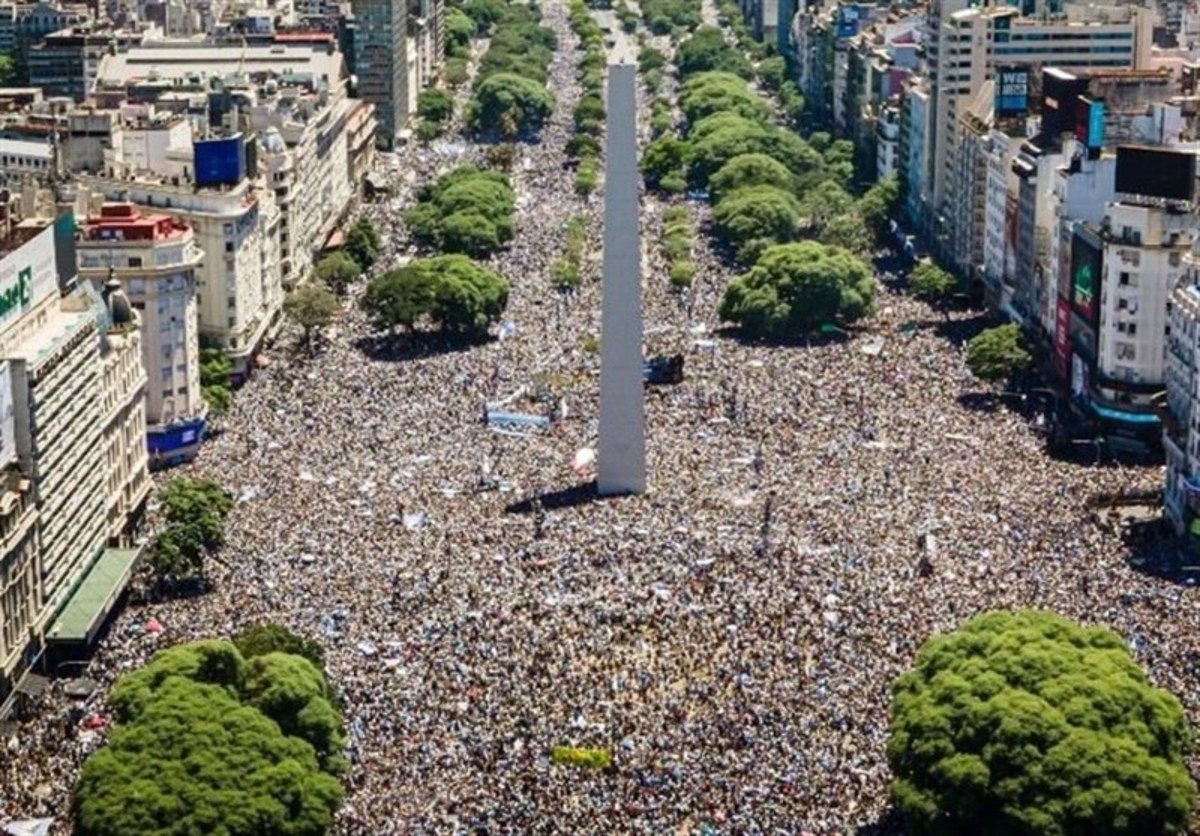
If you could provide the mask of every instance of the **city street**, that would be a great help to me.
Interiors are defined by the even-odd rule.
[[[842,338],[785,348],[746,342],[723,330],[715,309],[732,272],[696,229],[696,283],[683,297],[672,292],[656,242],[661,204],[645,195],[643,225],[646,355],[684,354],[685,382],[646,390],[649,492],[639,497],[593,502],[570,464],[598,435],[601,195],[576,197],[563,154],[579,89],[565,0],[545,0],[544,17],[560,38],[550,81],[558,105],[540,143],[517,145],[518,232],[514,244],[489,261],[513,286],[499,337],[479,346],[445,346],[436,336],[376,335],[350,299],[319,354],[310,358],[290,326],[187,475],[213,476],[238,497],[209,596],[126,608],[97,654],[89,675],[106,685],[169,642],[231,634],[247,624],[273,620],[323,641],[350,728],[352,770],[337,832],[347,834],[488,833],[886,833],[888,688],[926,638],[990,608],[1041,607],[1120,631],[1157,684],[1171,689],[1200,721],[1200,603],[1194,591],[1129,568],[1130,548],[1090,521],[1086,501],[1096,493],[1161,484],[1160,469],[1091,468],[1052,459],[1018,415],[963,406],[961,396],[986,390],[967,376],[956,335],[970,330],[970,313],[941,314],[880,284],[875,314]],[[4,764],[0,815],[68,817],[71,781],[95,740],[63,739],[54,692],[41,722],[24,725]],[[483,161],[482,150],[458,139],[403,150],[390,171],[397,196],[367,209],[386,238],[379,271],[412,254],[400,217],[416,186],[464,161]],[[554,290],[548,270],[565,245],[564,225],[582,215],[596,248],[585,257],[583,286],[569,296]],[[508,399],[512,411],[555,415],[551,430],[501,436],[483,424],[484,404]],[[553,745],[611,747],[614,766],[598,772],[548,764]],[[151,635],[142,626],[153,616],[166,629]],[[708,210],[691,203],[698,225]]]

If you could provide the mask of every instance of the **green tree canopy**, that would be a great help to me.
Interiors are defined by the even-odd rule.
[[[381,244],[379,235],[370,219],[364,215],[358,217],[351,226],[347,234],[344,250],[359,266],[361,271],[369,269],[374,263],[378,255]]]
[[[360,276],[362,271],[357,261],[346,252],[341,250],[322,256],[314,269],[315,277],[338,295],[343,295],[351,284]]]
[[[869,312],[874,290],[870,268],[863,260],[844,250],[808,241],[778,245],[767,249],[750,270],[732,281],[726,290],[719,308],[720,318],[734,323],[751,335],[780,339],[795,338],[832,322],[852,322]]]
[[[554,107],[554,96],[545,88],[544,83],[512,73],[500,72],[489,76],[477,86],[468,109],[468,124],[476,134],[485,134],[497,129],[502,134],[526,135],[538,132],[550,116]]]
[[[653,47],[646,46],[640,49],[638,56],[638,66],[639,72],[644,73],[662,69],[666,63],[666,57],[661,51]]]
[[[449,333],[477,339],[486,334],[488,326],[499,318],[507,303],[509,285],[498,275],[461,255],[448,255],[416,260],[404,267],[384,274],[370,283],[361,303],[379,327],[388,328],[402,327],[411,328],[426,318]]]
[[[893,687],[892,726],[887,755],[894,775],[892,795],[912,834],[1009,836],[1132,836],[1188,833],[1194,801],[1194,786],[1183,760],[1190,737],[1180,702],[1168,692],[1153,688],[1118,636],[1106,629],[1082,627],[1049,612],[994,612],[975,617],[952,633],[931,638],[919,650],[914,668],[897,679]]]
[[[689,179],[698,187],[706,186],[711,176],[733,158],[744,154],[757,153],[766,155],[784,164],[797,176],[821,169],[822,157],[791,131],[772,124],[757,123],[734,114],[728,113],[711,116],[697,123],[689,133],[690,151]]]
[[[716,231],[736,252],[738,260],[744,264],[752,263],[767,247],[792,241],[796,235],[799,217],[797,200],[789,193],[773,186],[755,186],[738,190],[722,197],[713,210],[713,220]]]
[[[895,214],[900,192],[898,180],[893,176],[881,180],[871,186],[858,202],[858,210],[865,224],[879,243],[885,242],[890,234],[890,222]]]
[[[988,383],[1001,381],[1029,368],[1033,359],[1024,346],[1020,329],[1014,322],[984,330],[967,343],[966,362],[971,374]]]
[[[233,505],[232,498],[212,479],[192,479],[179,477],[169,480],[159,494],[160,512],[165,523],[149,549],[148,562],[160,577],[204,576],[204,560],[223,545],[225,520]]]
[[[681,43],[676,53],[675,64],[682,79],[698,73],[715,70],[727,72],[747,78],[752,77],[753,71],[748,60],[726,43],[724,33],[718,28],[708,25],[702,25],[695,29],[691,37]]]
[[[476,33],[476,25],[474,20],[460,8],[448,8],[445,15],[444,24],[444,34],[448,55],[465,55],[469,49],[470,42]]]
[[[764,88],[774,91],[779,91],[787,77],[787,71],[786,60],[780,56],[771,56],[760,61],[757,67],[757,75]]]
[[[674,173],[681,173],[688,153],[688,144],[672,135],[666,134],[652,141],[646,148],[642,156],[641,168],[647,187],[656,188],[664,178]]]
[[[346,768],[340,752],[345,744],[340,716],[332,701],[332,696],[321,669],[304,657],[280,652],[273,652],[254,657],[246,663],[242,698],[244,703],[255,708],[277,723],[283,734],[306,741],[313,749],[324,771],[337,774]]]
[[[669,35],[675,30],[693,30],[701,23],[701,4],[693,0],[644,0],[638,4],[648,29],[655,35]]]
[[[737,155],[724,164],[709,180],[709,192],[713,201],[719,202],[722,196],[745,188],[759,186],[771,186],[789,191],[793,178],[791,171],[782,163],[764,154],[758,153]]]
[[[512,218],[515,205],[515,196],[505,176],[497,172],[484,172],[472,166],[462,166],[442,176],[419,192],[417,205],[405,214],[405,222],[413,238],[423,247],[479,256],[488,254],[511,239],[515,231]]]
[[[232,372],[232,363],[220,348],[206,347],[200,350],[200,379],[202,396],[213,414],[218,416],[226,413],[232,404],[232,391],[230,379]]]
[[[834,218],[848,213],[854,209],[854,198],[834,180],[827,180],[805,191],[800,202],[800,213],[804,226],[816,235]]]
[[[342,767],[340,755],[331,755],[325,771],[304,733],[328,732],[327,742],[340,747],[341,721],[330,702],[306,714],[297,704],[319,704],[328,685],[307,659],[276,654],[258,657],[248,665],[231,643],[207,640],[159,651],[147,666],[120,679],[111,698],[120,720],[105,745],[88,757],[76,788],[75,832],[82,836],[165,836],[182,833],[221,833],[230,836],[324,836],[329,830],[343,794],[335,772]],[[295,736],[281,729],[280,719],[298,729]]]
[[[419,118],[437,124],[447,121],[453,115],[454,103],[453,97],[444,90],[435,88],[422,91],[418,94],[417,114]]]
[[[307,284],[287,294],[283,303],[284,314],[302,328],[306,343],[312,348],[312,335],[328,326],[339,308],[337,298],[326,288],[313,284]]]
[[[924,261],[916,266],[909,275],[909,282],[910,288],[914,295],[936,306],[943,306],[958,289],[958,283],[954,276],[931,261]]]
[[[233,643],[244,658],[248,660],[254,657],[279,652],[301,656],[307,659],[319,668],[324,670],[324,650],[321,644],[315,640],[303,637],[276,623],[262,623],[246,627],[232,639]]]
[[[759,122],[770,121],[771,109],[767,102],[751,90],[744,79],[731,73],[714,71],[692,75],[682,86],[679,100],[681,109],[690,124],[718,113],[733,113],[749,120]]]

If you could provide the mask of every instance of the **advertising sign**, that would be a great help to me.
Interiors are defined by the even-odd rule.
[[[0,361],[0,465],[5,465],[17,459],[15,415],[13,392],[13,378],[11,365],[6,361]]]
[[[857,34],[859,25],[859,9],[855,6],[841,6],[838,11],[836,18],[836,37],[840,39],[852,37]]]
[[[1131,146],[1118,146],[1115,189],[1118,193],[1162,198],[1169,200],[1192,201],[1195,195],[1196,153],[1189,151],[1176,151],[1155,147]]]
[[[1057,300],[1054,341],[1055,355],[1054,365],[1056,373],[1060,380],[1066,380],[1068,376],[1071,350],[1070,337],[1070,304],[1064,297]]]
[[[1017,66],[999,67],[996,72],[996,83],[995,114],[998,118],[1025,115],[1029,108],[1029,88],[1030,72],[1028,67]]]
[[[23,245],[0,260],[0,333],[12,325],[24,314],[49,296],[58,292],[54,226],[50,225]]]
[[[1102,249],[1088,240],[1081,232],[1076,231],[1072,239],[1071,252],[1071,304],[1076,313],[1089,324],[1094,326],[1098,316],[1098,298],[1100,289],[1102,262]]]
[[[1088,118],[1088,127],[1086,143],[1089,150],[1098,150],[1103,147],[1104,139],[1104,124],[1105,106],[1103,101],[1091,101],[1089,105]]]

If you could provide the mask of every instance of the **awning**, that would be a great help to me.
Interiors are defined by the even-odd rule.
[[[49,643],[90,643],[98,629],[123,591],[142,551],[138,549],[105,549],[71,596],[46,637]]]
[[[38,698],[46,691],[49,686],[49,679],[43,676],[32,673],[26,673],[21,679],[14,690],[18,693],[22,694],[31,698]]]

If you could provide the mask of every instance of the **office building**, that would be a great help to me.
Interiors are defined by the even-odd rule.
[[[352,0],[355,30],[354,35],[355,62],[353,70],[358,82],[358,96],[374,105],[379,137],[384,146],[391,147],[402,134],[408,119],[410,104],[409,97],[407,0]]]
[[[124,588],[139,553],[132,539],[149,491],[144,438],[144,374],[136,314],[118,289],[110,287],[100,293],[75,281],[74,221],[69,212],[54,222],[32,219],[16,224],[2,246],[6,254],[0,261],[0,294],[6,302],[0,314],[0,500],[0,536],[6,568],[0,618],[3,624],[0,682],[6,707],[20,689],[20,681],[50,645],[77,646],[91,641]]]

